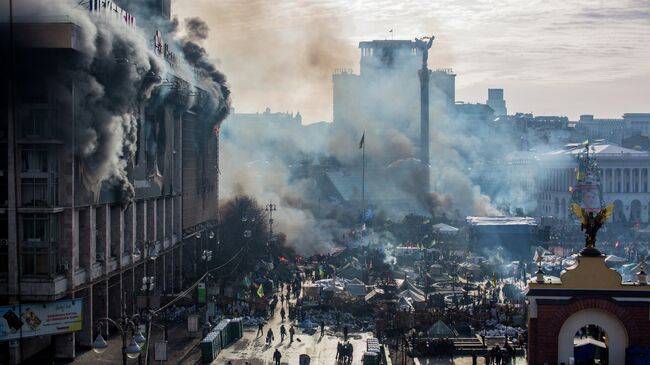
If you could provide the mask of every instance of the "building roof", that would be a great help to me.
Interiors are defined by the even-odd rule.
[[[494,226],[513,225],[517,225],[536,226],[537,224],[535,218],[529,217],[512,217],[504,216],[492,217],[488,217],[468,216],[466,219],[467,223],[473,226]]]
[[[650,156],[650,153],[644,151],[640,151],[623,147],[613,144],[604,143],[602,144],[598,144],[590,145],[590,154],[597,156],[624,156],[628,155],[641,156]],[[566,145],[564,149],[546,153],[545,156],[558,156],[567,155],[574,156],[584,152],[584,145],[575,143]]]
[[[362,180],[362,175],[361,171],[349,170],[340,170],[338,171],[330,171],[325,173],[326,178],[330,181],[337,192],[344,201],[348,201],[361,200]],[[366,171],[364,198],[369,201],[376,200],[412,200],[413,198],[403,191],[397,188],[391,184],[387,184],[385,179],[376,179],[372,178],[374,174],[370,171]]]
[[[459,229],[455,227],[443,223],[439,223],[432,226],[432,229],[437,232],[448,233],[454,233],[459,231]]]

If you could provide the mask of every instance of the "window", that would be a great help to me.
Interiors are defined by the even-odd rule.
[[[43,146],[31,145],[25,145],[22,150],[22,172],[38,173],[39,172],[48,172],[48,152],[47,147]]]
[[[8,271],[8,225],[7,214],[1,214],[0,217],[0,273],[7,273]]]
[[[22,214],[22,244],[20,245],[21,257],[21,272],[25,275],[48,275],[55,272],[58,254],[57,250],[58,232],[58,215],[40,214]]]
[[[22,219],[23,223],[23,241],[50,241],[57,240],[57,215],[39,214],[24,214]]]
[[[52,133],[50,111],[48,108],[28,108],[23,110],[20,116],[20,123],[21,137],[25,138],[48,137],[53,137]]]
[[[47,178],[21,178],[21,195],[22,199],[21,202],[22,206],[49,206],[56,205],[56,183],[49,184]]]

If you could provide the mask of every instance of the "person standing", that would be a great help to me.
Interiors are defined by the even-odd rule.
[[[286,314],[286,312],[283,306],[280,311],[281,318],[282,322],[284,322]]]
[[[324,321],[321,321],[320,325],[321,331],[320,336],[323,337],[324,335],[324,329],[325,325]]]
[[[275,365],[280,365],[280,360],[282,356],[279,350],[277,349],[276,349],[273,355],[273,358]]]
[[[290,326],[289,332],[290,340],[290,344],[293,343],[293,339],[295,332],[295,330],[293,326]]]
[[[286,335],[286,330],[283,324],[282,326],[281,324],[280,329],[281,341],[282,343]]]
[[[337,349],[335,359],[339,361],[341,360],[339,360],[342,350],[342,345],[340,341],[338,342],[337,343]]]
[[[348,361],[351,364],[353,361],[353,346],[349,341],[347,342],[349,349],[347,355],[349,356]]]
[[[258,323],[258,329],[256,337],[260,337],[259,336],[264,334],[263,327],[263,322],[259,322],[261,323]]]
[[[344,341],[347,341],[348,339],[348,327],[346,324],[343,328]]]

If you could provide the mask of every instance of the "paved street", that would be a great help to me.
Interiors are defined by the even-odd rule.
[[[274,316],[265,326],[263,336],[256,337],[257,328],[245,330],[244,337],[234,344],[223,350],[212,364],[226,364],[230,359],[233,365],[243,365],[247,362],[253,365],[260,365],[273,364],[272,356],[276,348],[282,353],[282,364],[298,364],[300,354],[308,354],[311,358],[311,365],[331,365],[335,364],[337,341],[343,341],[342,333],[332,333],[326,329],[324,337],[320,338],[320,328],[313,334],[305,333],[294,324],[296,331],[293,344],[289,344],[288,336],[280,343],[280,328],[281,323],[280,312],[279,304]],[[350,333],[349,339],[354,348],[353,355],[353,364],[360,364],[362,355],[366,348],[366,339],[373,336],[371,332],[365,333]],[[271,346],[265,345],[266,333],[270,325],[274,333],[275,340]],[[289,324],[286,320],[284,324],[288,332]]]

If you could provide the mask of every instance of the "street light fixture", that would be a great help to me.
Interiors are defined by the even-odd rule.
[[[146,338],[145,338],[140,330],[138,330],[138,331],[133,338],[138,345],[141,346],[146,342]]]
[[[95,340],[93,344],[93,351],[96,353],[100,354],[104,352],[108,348],[108,344],[100,333],[99,333]]]
[[[134,359],[140,356],[141,348],[135,341],[132,337],[131,341],[125,350],[127,358]]]
[[[100,354],[106,351],[108,344],[101,334],[102,325],[104,321],[115,326],[118,330],[121,336],[122,342],[122,364],[127,365],[127,358],[134,359],[140,355],[141,349],[135,339],[139,339],[135,332],[139,320],[137,315],[135,315],[130,318],[126,316],[125,309],[123,309],[122,317],[116,321],[106,317],[98,319],[97,328],[98,326],[98,335],[93,343],[92,349],[96,353]],[[127,337],[130,330],[133,336],[127,346]]]

